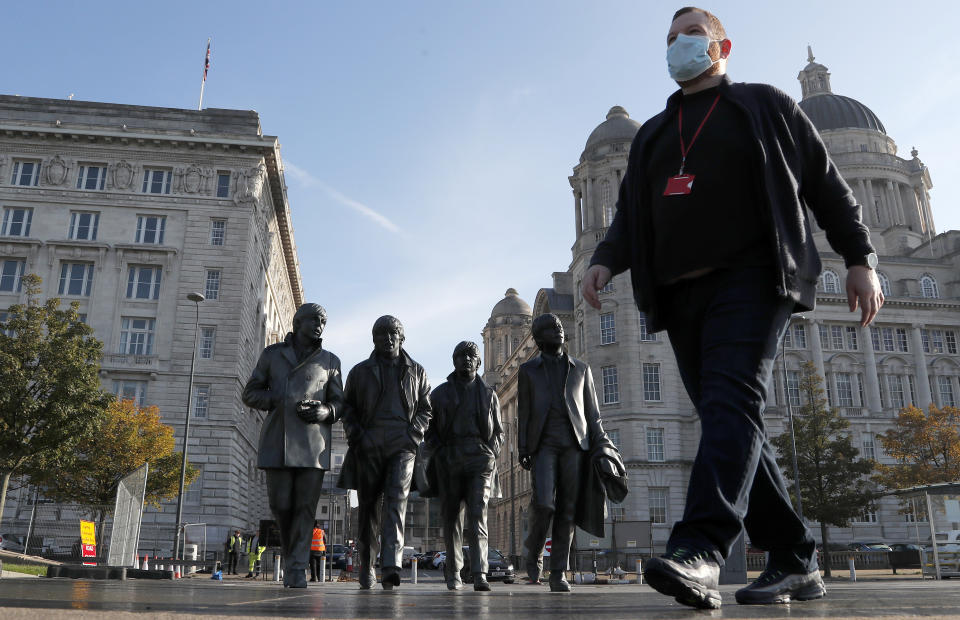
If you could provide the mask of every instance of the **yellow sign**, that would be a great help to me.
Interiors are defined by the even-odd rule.
[[[81,539],[81,543],[85,545],[96,545],[95,536],[95,522],[80,520]]]

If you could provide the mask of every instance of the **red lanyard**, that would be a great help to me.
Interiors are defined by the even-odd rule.
[[[679,175],[683,175],[684,171],[686,157],[718,102],[721,95],[718,93],[713,103],[704,117],[693,136],[689,145],[685,145],[682,133],[682,103],[680,106],[678,114],[678,122],[680,138],[681,154],[682,157]]]

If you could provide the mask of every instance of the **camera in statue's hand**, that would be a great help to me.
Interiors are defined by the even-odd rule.
[[[533,465],[533,458],[529,455],[524,455],[519,457],[519,463],[521,467],[525,470],[530,471]]]
[[[317,424],[327,422],[330,418],[330,408],[319,400],[304,399],[297,402],[297,414],[304,422]]]

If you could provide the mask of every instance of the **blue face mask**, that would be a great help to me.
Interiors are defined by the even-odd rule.
[[[667,60],[670,77],[676,81],[689,81],[699,76],[716,62],[711,59],[707,52],[709,46],[712,41],[709,37],[678,34],[676,39],[667,49]]]

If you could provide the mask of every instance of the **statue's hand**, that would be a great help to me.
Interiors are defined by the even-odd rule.
[[[522,468],[528,471],[532,470],[533,462],[533,458],[529,455],[524,455],[519,457],[519,462]]]
[[[325,422],[330,418],[330,407],[320,401],[314,400],[306,399],[297,402],[297,414],[304,422],[317,424]]]

